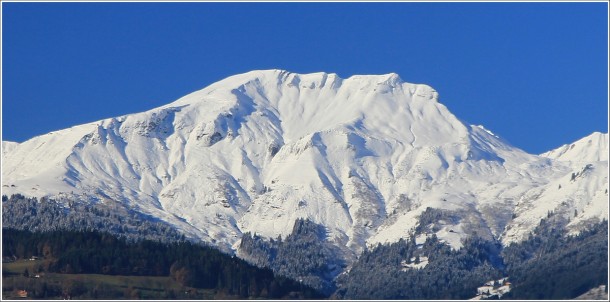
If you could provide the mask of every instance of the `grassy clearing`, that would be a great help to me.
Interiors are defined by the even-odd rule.
[[[30,273],[34,272],[37,267],[43,263],[43,261],[41,260],[32,260],[34,261],[26,260],[18,260],[18,261],[7,263],[2,263],[2,267],[3,275],[6,271],[7,272],[11,274],[22,274],[26,268],[27,268]]]
[[[54,299],[68,297],[82,299],[210,299],[219,298],[216,291],[185,287],[168,277],[150,276],[133,276],[90,274],[39,273],[40,278],[34,278],[37,267],[42,264],[42,260],[20,260],[12,263],[3,263],[2,268],[3,273],[2,282],[2,299],[13,299],[18,298],[17,291],[23,289],[28,290],[28,298]],[[31,277],[26,277],[22,274],[27,269]]]

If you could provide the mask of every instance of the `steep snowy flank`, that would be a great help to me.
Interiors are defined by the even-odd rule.
[[[35,137],[14,147],[13,151],[3,154],[2,178],[3,194],[21,193],[32,196],[72,195],[93,202],[119,202],[168,222],[187,234],[226,249],[235,248],[246,231],[273,238],[287,235],[298,218],[307,218],[326,227],[328,240],[346,249],[346,253],[358,253],[368,244],[395,241],[413,231],[419,216],[429,207],[446,210],[453,219],[438,221],[430,229],[454,247],[460,247],[462,238],[475,234],[490,238],[509,237],[517,241],[538,223],[524,214],[530,205],[534,207],[549,189],[561,183],[575,200],[598,194],[598,187],[607,186],[607,174],[602,173],[603,164],[593,163],[593,171],[601,175],[596,184],[569,182],[572,167],[553,158],[527,154],[481,126],[468,125],[457,118],[438,100],[438,93],[429,86],[406,83],[397,74],[352,76],[346,79],[329,73],[296,74],[281,70],[264,70],[232,76],[163,106],[145,112],[107,119]],[[601,217],[597,208],[576,200],[567,207],[575,206],[583,217]],[[515,212],[522,220],[512,223]],[[519,232],[503,234],[509,228]]]

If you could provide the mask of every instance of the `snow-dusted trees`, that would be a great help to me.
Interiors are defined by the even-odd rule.
[[[588,230],[582,232],[577,236],[566,236],[566,231],[552,223],[552,214],[550,218],[543,219],[527,240],[507,246],[502,253],[513,286],[513,290],[505,298],[518,300],[523,299],[546,299],[553,300],[574,298],[590,289],[608,283],[608,221],[603,221],[594,225]]]
[[[21,230],[40,231],[63,230],[97,230],[119,235],[131,240],[144,239],[157,240],[167,242],[183,240],[184,236],[167,224],[155,219],[151,219],[145,215],[118,205],[110,206],[99,203],[95,204],[84,203],[76,200],[63,200],[57,201],[46,198],[28,198],[18,193],[9,197],[3,196],[3,205],[2,226]]]
[[[477,285],[500,275],[499,270],[492,265],[493,244],[475,237],[464,242],[460,250],[453,250],[447,245],[440,242],[435,236],[430,236],[423,245],[416,245],[413,238],[386,245],[380,245],[363,253],[352,267],[349,273],[337,282],[341,284],[336,294],[337,298],[357,299],[467,299],[475,296]],[[422,259],[426,258],[428,262],[426,266],[415,268],[405,268],[401,262],[414,257],[416,263],[418,255]]]
[[[332,244],[325,241],[325,228],[306,219],[298,219],[295,223],[291,234],[284,239],[266,239],[247,233],[243,236],[240,246],[240,255],[255,265],[270,268],[278,274],[290,277],[325,293],[330,295],[334,290],[333,278],[341,269],[344,264],[344,260],[340,258],[340,254]]]

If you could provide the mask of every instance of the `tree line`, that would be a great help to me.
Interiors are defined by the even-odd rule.
[[[9,197],[5,195],[2,196],[2,205],[3,209],[2,222],[3,227],[40,232],[56,230],[97,230],[121,236],[133,241],[142,239],[155,240],[167,242],[185,240],[184,236],[169,224],[158,219],[129,209],[118,203],[89,203],[71,199],[58,197],[58,199],[27,197],[20,194],[14,194]]]

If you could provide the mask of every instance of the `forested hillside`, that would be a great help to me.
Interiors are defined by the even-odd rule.
[[[503,252],[503,257],[507,265],[507,273],[511,278],[514,288],[505,298],[509,299],[569,299],[574,298],[600,285],[608,285],[608,221],[605,220],[576,236],[566,236],[565,230],[553,227],[553,216],[550,212],[549,218],[542,220],[540,224],[529,238],[523,242],[506,247]]]
[[[213,297],[252,298],[320,298],[329,297],[339,299],[469,299],[476,295],[478,287],[491,280],[509,278],[511,291],[503,295],[501,299],[572,299],[594,288],[608,284],[608,221],[601,221],[575,236],[568,236],[561,216],[550,212],[525,241],[504,247],[496,240],[489,240],[474,236],[461,241],[461,248],[454,249],[434,234],[437,220],[460,220],[449,211],[428,208],[419,216],[417,226],[409,237],[394,243],[369,247],[352,263],[337,246],[329,242],[326,228],[307,219],[297,219],[289,236],[268,239],[255,234],[245,233],[236,254],[245,260],[223,253],[216,249],[189,241],[165,224],[119,208],[114,208],[101,204],[85,204],[67,200],[59,202],[15,195],[3,198],[3,259],[10,261],[39,257],[27,274],[47,273],[68,276],[79,274],[100,274],[104,276],[164,277],[183,288],[211,290],[202,295],[179,296],[175,290],[164,292],[164,285],[150,292],[150,298],[194,298],[203,299]],[[30,288],[39,287],[31,296],[41,298],[65,297],[65,292],[46,280],[29,278],[27,282],[16,283],[13,275],[7,273],[3,278],[4,284],[15,291],[17,284]],[[74,297],[93,298],[93,293],[106,292],[109,298],[133,298],[132,290],[115,291],[98,285],[77,286]],[[60,279],[68,289],[75,287]]]
[[[511,290],[500,298],[505,299],[572,299],[592,288],[607,284],[607,262],[608,226],[606,221],[593,225],[590,230],[581,233],[577,236],[568,236],[556,219],[562,219],[550,212],[530,236],[528,240],[503,248],[500,242],[474,237],[462,240],[462,248],[455,250],[434,235],[434,222],[440,219],[452,219],[450,212],[427,208],[419,218],[418,226],[410,237],[391,244],[378,245],[368,249],[343,273],[337,277],[332,276],[333,270],[343,266],[342,259],[337,258],[326,242],[324,228],[308,220],[297,220],[291,235],[284,239],[278,238],[274,239],[248,234],[243,237],[239,249],[240,255],[255,265],[272,268],[276,272],[295,278],[325,292],[336,289],[330,297],[340,299],[468,299],[475,296],[478,288],[489,281],[508,278]]]
[[[275,276],[271,270],[258,268],[238,258],[227,255],[213,248],[186,242],[163,243],[145,240],[134,242],[105,233],[94,231],[69,231],[33,232],[10,229],[3,229],[2,239],[3,245],[3,259],[19,260],[34,256],[41,257],[42,261],[32,273],[87,274],[99,274],[117,276],[169,276],[173,280],[186,287],[208,289],[223,293],[228,297],[281,299],[282,298],[318,298],[323,297],[313,289],[287,278]],[[88,290],[83,290],[79,295],[88,297]]]
[[[267,239],[248,233],[243,235],[239,248],[239,256],[258,266],[271,268],[274,272],[300,281],[322,292],[330,295],[336,289],[333,280],[346,266],[345,259],[341,258],[342,253],[332,244],[326,241],[326,232],[324,227],[306,219],[298,219],[295,223],[291,234],[285,238]]]
[[[477,287],[487,281],[501,276],[502,272],[492,264],[496,250],[495,244],[476,238],[466,240],[463,247],[457,251],[442,243],[433,235],[420,245],[416,244],[415,237],[388,245],[379,245],[372,249],[364,252],[348,273],[338,280],[340,284],[337,294],[337,298],[354,299],[466,299],[473,297]]]

